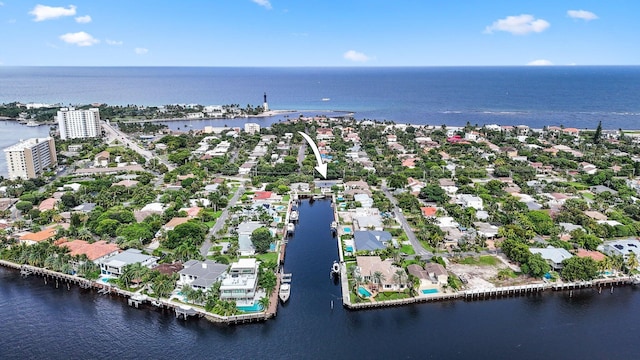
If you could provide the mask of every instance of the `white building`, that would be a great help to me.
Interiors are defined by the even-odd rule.
[[[483,210],[483,200],[479,197],[473,195],[467,194],[462,194],[458,196],[458,198],[457,203],[461,205],[465,208],[471,207],[477,210]]]
[[[76,110],[73,108],[62,108],[57,113],[57,119],[59,126],[60,135],[62,140],[80,138],[94,138],[100,136],[101,132],[99,110],[98,108],[92,108],[88,110]]]
[[[257,285],[258,267],[258,261],[254,258],[241,258],[236,262],[232,263],[227,276],[221,283],[220,290],[220,300],[234,300],[239,305],[253,305]]]
[[[50,137],[47,138],[33,138],[23,141],[4,149],[7,163],[9,178],[14,179],[20,178],[25,179],[36,178],[43,173],[46,168],[57,166],[57,159],[54,139]]]
[[[244,131],[249,134],[255,134],[260,132],[260,125],[256,123],[246,123],[244,126]]]
[[[143,266],[150,268],[156,265],[157,259],[159,258],[143,254],[142,251],[135,249],[128,249],[123,252],[98,262],[103,275],[107,275],[120,276],[122,273],[125,266],[132,264],[139,263]]]
[[[633,253],[640,259],[640,241],[633,239],[626,239],[624,240],[618,240],[605,242],[602,246],[601,244],[602,249],[601,251],[607,255],[612,256],[622,256],[626,258]]]

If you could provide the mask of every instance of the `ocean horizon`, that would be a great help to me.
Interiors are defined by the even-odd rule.
[[[535,128],[553,125],[582,128],[595,128],[601,120],[604,129],[635,128],[640,120],[640,104],[636,95],[640,92],[640,66],[481,66],[415,67],[31,67],[2,66],[0,70],[0,103],[20,102],[70,105],[100,103],[111,105],[128,105],[158,106],[170,104],[199,104],[203,105],[244,104],[260,105],[266,91],[270,109],[305,111],[336,111],[353,112],[356,119],[388,120],[400,123],[461,126],[467,123],[476,124],[528,125]]]

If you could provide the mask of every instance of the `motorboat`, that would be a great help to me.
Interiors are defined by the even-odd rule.
[[[331,275],[337,277],[341,276],[340,275],[341,266],[340,265],[337,261],[334,261],[331,268]]]
[[[293,234],[295,230],[295,225],[293,223],[289,223],[288,225],[287,223],[287,234]]]
[[[298,221],[299,217],[299,213],[295,210],[292,210],[290,214],[290,221],[294,221],[292,222]]]
[[[279,296],[280,300],[284,303],[288,301],[289,300],[291,288],[290,283],[282,283],[280,286],[279,292]]]

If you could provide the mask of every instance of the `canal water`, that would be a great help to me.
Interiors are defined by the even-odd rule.
[[[574,291],[572,298],[565,292],[481,301],[451,301],[363,311],[346,311],[340,304],[340,287],[331,281],[329,275],[331,265],[337,257],[336,241],[331,235],[332,210],[330,200],[301,203],[299,224],[288,244],[285,271],[293,274],[291,298],[285,306],[281,306],[275,319],[262,323],[234,326],[215,325],[200,319],[178,320],[171,314],[151,308],[137,309],[129,307],[124,300],[73,287],[69,290],[35,277],[21,278],[16,271],[0,268],[0,359],[50,358],[55,359],[117,358],[122,359],[256,359],[463,359],[474,358],[565,359],[586,358],[635,359],[640,357],[638,334],[640,327],[640,292],[634,287],[617,287],[613,293],[590,290]]]

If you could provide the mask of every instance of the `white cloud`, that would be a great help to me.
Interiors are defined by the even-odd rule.
[[[2,2],[0,2],[0,7],[4,6],[4,3]]]
[[[253,0],[251,1],[267,9],[272,9],[272,6],[269,0]]]
[[[105,41],[108,45],[115,46],[119,46],[123,44],[123,41],[119,41],[108,39],[105,40]]]
[[[354,50],[349,50],[343,54],[344,59],[349,60],[355,62],[366,62],[370,60],[371,58],[365,54]]]
[[[60,39],[67,43],[76,45],[82,47],[91,46],[100,42],[100,41],[89,34],[85,32],[79,32],[75,33],[68,33],[60,36]]]
[[[54,19],[65,16],[72,16],[76,15],[76,6],[70,4],[68,8],[60,7],[53,7],[37,4],[28,14],[35,16],[34,21],[38,22],[51,19]]]
[[[504,31],[516,35],[522,35],[534,32],[538,33],[547,29],[550,25],[550,23],[542,19],[537,19],[532,15],[526,14],[522,14],[517,16],[507,16],[506,18],[497,20],[491,25],[486,27],[484,33],[490,34],[496,31]]]
[[[598,16],[592,12],[584,10],[568,10],[567,13],[568,16],[575,19],[581,19],[587,21],[598,19]]]
[[[144,55],[148,53],[150,51],[146,48],[135,48],[134,51],[137,55]]]
[[[80,16],[75,18],[75,21],[78,23],[90,23],[92,20],[91,16],[87,15],[83,16]]]
[[[539,60],[534,60],[526,64],[529,66],[550,66],[554,65],[551,61],[544,59],[537,59]]]

